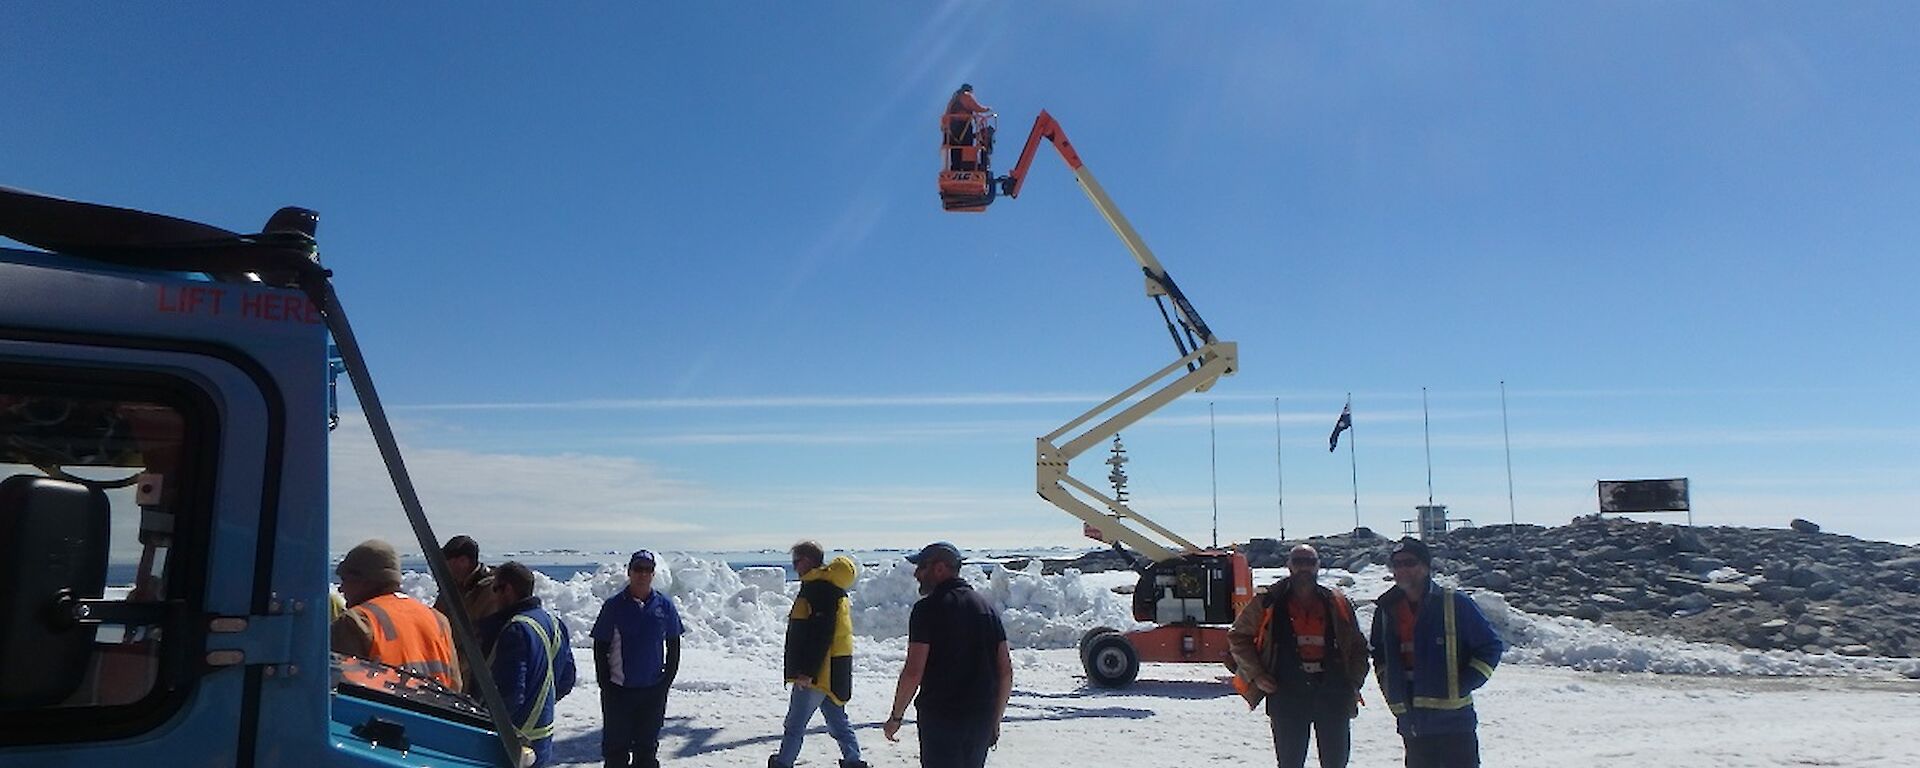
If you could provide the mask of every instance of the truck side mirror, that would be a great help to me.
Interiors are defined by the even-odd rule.
[[[110,506],[103,492],[80,484],[43,477],[16,475],[0,481],[0,562],[0,711],[56,705],[70,697],[84,680],[98,626],[77,623],[70,612],[74,599],[99,599],[105,590]]]

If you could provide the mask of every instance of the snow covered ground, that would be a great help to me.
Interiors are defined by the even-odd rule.
[[[1494,593],[1475,595],[1514,647],[1489,686],[1477,695],[1484,763],[1493,766],[1649,764],[1667,766],[1920,766],[1920,661],[1766,652],[1632,635],[1607,626],[1513,611]],[[1265,718],[1251,712],[1224,682],[1224,670],[1212,665],[1146,665],[1134,686],[1116,691],[1087,686],[1073,645],[1087,627],[1132,625],[1125,600],[1109,588],[1132,580],[1127,573],[1050,576],[969,568],[969,578],[1000,603],[1015,650],[1015,689],[993,766],[1172,766],[1194,762],[1265,765],[1272,755]],[[664,763],[685,766],[761,766],[777,746],[786,694],[778,677],[786,611],[794,585],[776,568],[731,569],[718,560],[668,555],[655,585],[675,597],[689,625],[683,666],[672,696],[661,752]],[[889,561],[866,567],[851,596],[857,634],[855,697],[849,707],[869,762],[876,766],[917,766],[910,723],[898,745],[885,742],[879,731],[902,658],[907,611],[918,594],[905,562]],[[610,565],[563,583],[541,578],[540,595],[573,629],[580,668],[591,670],[586,634],[602,600],[624,586],[622,566]],[[560,703],[556,756],[563,763],[597,764],[600,724],[597,693],[588,672],[580,687]],[[1355,722],[1354,766],[1398,765],[1400,751],[1392,719],[1369,684],[1366,707]],[[1386,588],[1381,571],[1322,572],[1326,583],[1340,584],[1361,603],[1363,624],[1368,620],[1366,601]],[[816,720],[800,764],[832,767],[839,754]],[[423,576],[408,574],[408,588],[424,598],[433,590]]]

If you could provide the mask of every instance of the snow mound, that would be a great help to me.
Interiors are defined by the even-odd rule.
[[[1852,657],[1784,651],[1764,651],[1629,633],[1612,626],[1579,619],[1536,615],[1515,609],[1499,593],[1468,589],[1468,593],[1510,645],[1503,662],[1559,666],[1588,671],[1704,675],[1920,677],[1920,660]],[[735,570],[723,561],[691,554],[662,554],[654,585],[678,603],[685,624],[684,647],[777,664],[783,652],[787,613],[798,587],[779,568],[752,567]],[[1114,574],[1042,574],[1037,559],[1022,570],[996,569],[990,574],[973,563],[963,567],[962,576],[1001,610],[1011,647],[1030,651],[1074,647],[1083,633],[1098,626],[1129,630],[1148,626],[1132,620],[1129,598],[1111,592]],[[849,597],[856,637],[856,670],[895,670],[903,655],[909,615],[919,596],[911,565],[899,558],[863,566]],[[576,647],[591,647],[590,630],[603,602],[626,586],[624,563],[609,563],[561,582],[536,572],[536,591],[547,607],[568,624]],[[1354,574],[1331,569],[1322,572],[1323,583],[1348,585],[1363,629],[1371,625],[1374,598],[1389,587],[1384,568],[1370,566]],[[425,573],[404,573],[404,590],[429,602],[437,591]]]

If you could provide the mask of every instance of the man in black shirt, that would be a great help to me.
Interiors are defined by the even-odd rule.
[[[909,701],[916,705],[921,768],[979,768],[985,764],[988,749],[997,742],[1012,685],[1012,666],[1004,628],[996,610],[959,575],[962,554],[951,543],[937,542],[906,558],[916,566],[915,576],[924,597],[915,604],[910,615],[907,658],[897,684],[891,713],[883,728],[885,737],[895,742]]]

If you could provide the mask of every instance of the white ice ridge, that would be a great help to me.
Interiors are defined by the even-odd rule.
[[[1478,590],[1471,595],[1511,646],[1504,661],[1562,666],[1583,670],[1704,675],[1831,676],[1920,676],[1920,660],[1846,657],[1828,654],[1754,650],[1629,633],[1612,626],[1574,618],[1542,616],[1513,609],[1499,593]],[[684,647],[749,657],[778,657],[783,648],[787,614],[797,587],[779,568],[752,567],[736,570],[719,559],[672,553],[662,555],[654,586],[677,601],[685,624]],[[1113,593],[1111,586],[1131,582],[1131,574],[1042,574],[1037,559],[1020,571],[997,569],[990,574],[975,565],[964,566],[962,575],[1001,609],[1011,646],[1024,649],[1072,648],[1086,630],[1100,626],[1129,629],[1148,626],[1133,621],[1129,596]],[[865,565],[849,594],[856,636],[869,642],[859,650],[897,661],[912,605],[919,597],[911,566],[899,559]],[[623,563],[609,563],[561,582],[536,572],[536,591],[547,607],[569,624],[575,647],[590,647],[589,631],[603,601],[623,588],[627,581]],[[1387,588],[1384,571],[1372,566],[1356,574],[1331,569],[1321,574],[1326,583],[1347,583],[1363,629],[1371,625],[1372,599]],[[437,592],[426,573],[404,573],[404,590],[429,601]]]

